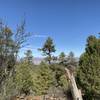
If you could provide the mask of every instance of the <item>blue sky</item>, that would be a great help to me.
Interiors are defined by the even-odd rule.
[[[23,56],[23,52],[28,49],[30,49],[33,51],[33,55],[36,56],[41,56],[41,53],[36,49],[41,47],[43,47],[42,46],[44,42],[48,36],[52,37],[54,40],[55,45],[57,50],[55,54],[57,55],[62,51],[63,51],[67,54],[71,51],[73,51],[74,52],[76,56],[80,56],[84,51],[85,46],[86,42],[86,38],[90,35],[97,35],[98,32],[100,32],[100,0],[0,0],[0,18],[2,19],[10,26],[15,30],[17,24],[25,17],[26,21],[26,27],[27,31],[32,33],[32,35],[28,41],[29,45],[27,47],[23,48],[21,52],[20,51],[20,56]]]

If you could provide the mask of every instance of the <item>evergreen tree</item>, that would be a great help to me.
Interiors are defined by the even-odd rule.
[[[39,67],[36,72],[36,76],[35,74],[36,77],[33,76],[33,90],[34,90],[36,95],[42,95],[46,94],[48,90],[50,87],[51,85],[52,87],[54,79],[52,70],[49,68],[49,66],[44,63],[41,63]]]
[[[15,77],[16,89],[19,93],[19,94],[23,94],[24,93],[26,95],[30,94],[31,89],[32,91],[33,86],[32,73],[32,67],[28,62],[24,61],[16,65],[16,73],[14,79]]]
[[[65,61],[65,58],[66,56],[64,52],[61,52],[59,56],[59,63],[64,65]]]
[[[29,64],[32,64],[33,60],[32,50],[31,52],[31,50],[27,50],[25,54],[26,58],[25,56],[25,59]]]
[[[67,55],[69,56],[66,58],[66,64],[67,66],[71,65],[75,67],[78,65],[78,61],[75,57],[73,52],[71,52]]]
[[[42,48],[38,50],[43,51],[41,52],[45,55],[43,56],[47,56],[46,59],[50,65],[51,63],[52,57],[52,53],[56,51],[55,49],[55,45],[53,44],[53,40],[49,37],[48,37],[44,44]]]
[[[87,40],[87,43],[85,51],[81,56],[79,62],[79,67],[77,75],[77,82],[80,87],[81,87],[84,94],[85,99],[88,100],[97,100],[97,96],[100,100],[100,39],[95,37],[96,36],[89,36]]]

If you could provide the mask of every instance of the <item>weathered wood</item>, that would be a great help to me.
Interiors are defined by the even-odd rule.
[[[82,100],[81,90],[78,89],[76,84],[75,79],[73,73],[72,74],[68,68],[65,68],[66,72],[66,76],[69,81],[70,86],[72,95],[73,96],[73,100]]]

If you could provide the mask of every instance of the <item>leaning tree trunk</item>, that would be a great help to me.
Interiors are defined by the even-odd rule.
[[[84,100],[82,99],[81,90],[78,89],[76,84],[75,79],[73,73],[72,74],[68,68],[65,68],[66,72],[66,75],[69,81],[70,86],[72,95],[73,96],[73,100]]]

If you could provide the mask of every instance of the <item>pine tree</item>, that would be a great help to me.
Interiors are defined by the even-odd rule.
[[[33,81],[33,90],[35,91],[36,95],[42,95],[46,94],[48,90],[50,87],[51,86],[52,86],[54,79],[53,72],[52,71],[47,64],[43,63],[42,62],[36,72],[37,75],[36,76]]]
[[[41,52],[45,55],[43,56],[47,56],[46,59],[50,65],[51,63],[52,57],[52,53],[56,51],[55,48],[55,46],[52,39],[49,37],[48,37],[44,44],[42,48],[38,50],[43,51]]]
[[[99,99],[100,97],[100,39],[95,37],[96,36],[89,36],[87,40],[87,43],[85,51],[81,56],[80,58],[79,65],[80,66],[78,70],[77,77],[77,82],[82,89],[83,92],[85,96],[84,96],[86,100],[96,100],[98,96]]]
[[[25,60],[30,64],[32,64],[33,60],[32,50],[31,52],[31,50],[27,50],[25,53]]]
[[[64,65],[65,61],[65,58],[66,56],[64,52],[61,52],[59,56],[59,63]]]
[[[14,80],[16,84],[16,90],[20,93],[18,94],[23,94],[23,93],[27,95],[30,94],[31,89],[32,91],[33,86],[32,73],[32,66],[27,62],[24,61],[16,65],[16,73],[14,78],[16,79]]]
[[[73,52],[70,52],[68,55],[67,59],[66,57],[66,65],[69,66],[71,65],[72,66],[76,67],[78,65],[78,61],[75,57]]]

